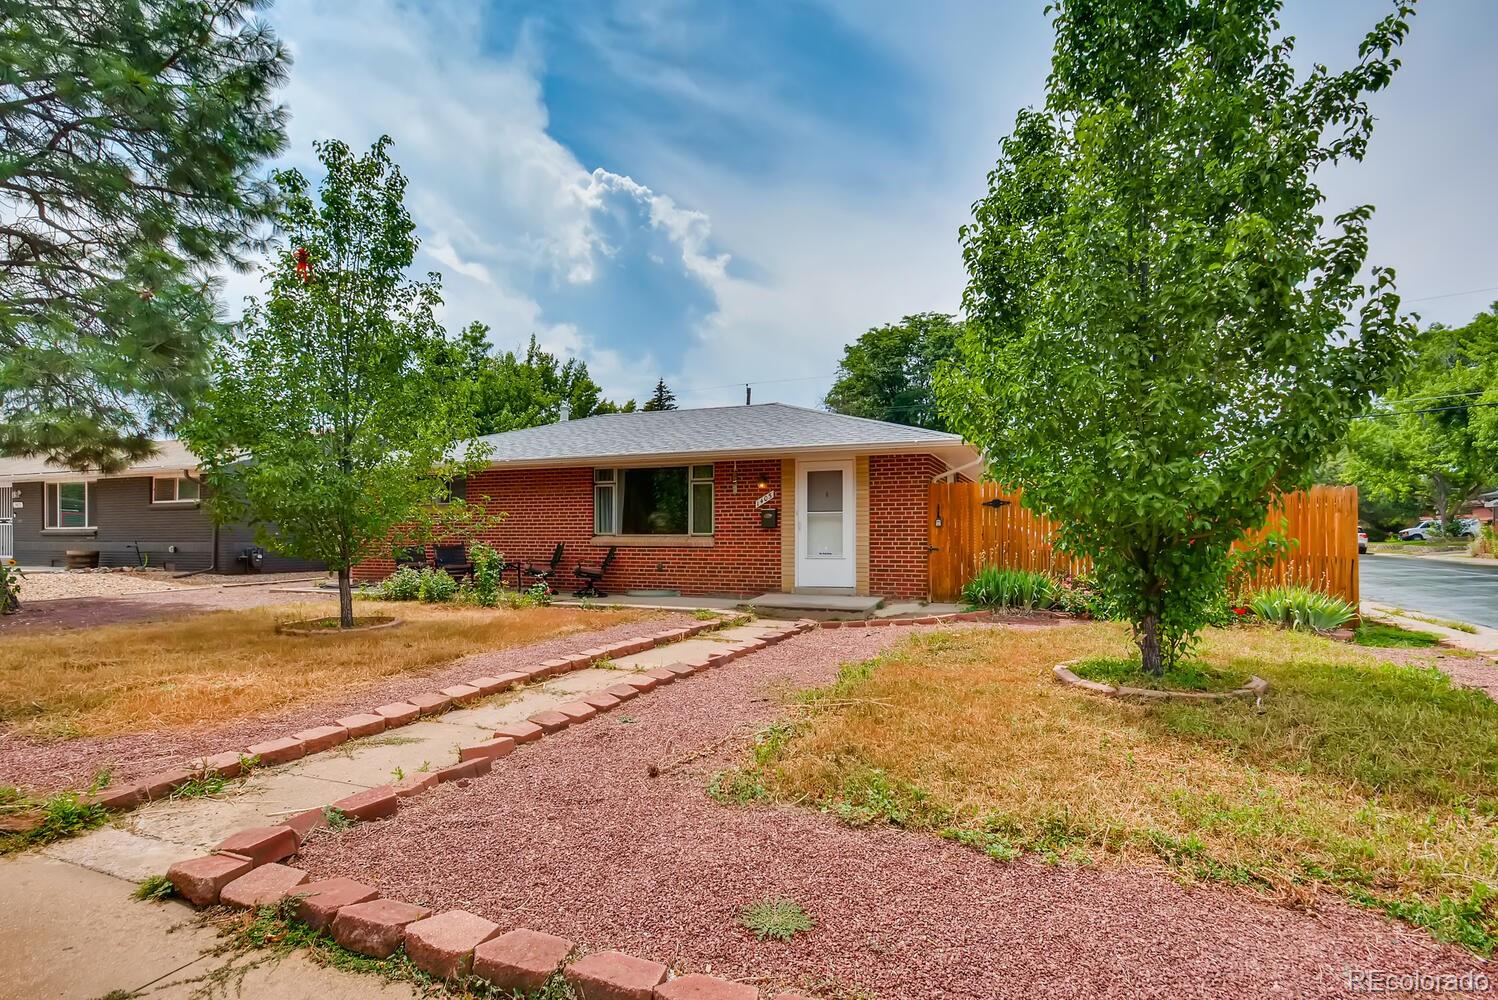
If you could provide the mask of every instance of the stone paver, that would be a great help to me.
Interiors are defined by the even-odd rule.
[[[216,846],[216,852],[232,854],[246,859],[256,866],[280,861],[295,854],[300,846],[298,835],[289,826],[246,827],[232,834]]]
[[[331,926],[331,932],[335,940],[344,947],[361,954],[376,958],[388,958],[402,945],[407,925],[431,916],[429,908],[398,900],[376,899],[345,906],[338,911]]]
[[[470,968],[474,949],[499,932],[498,924],[462,910],[450,910],[410,924],[406,927],[404,943],[407,955],[416,966],[434,977],[445,979],[466,975]]]
[[[552,976],[575,947],[572,941],[558,936],[524,929],[514,929],[484,942],[475,947],[471,972],[502,990],[529,992],[539,990]]]
[[[167,876],[180,896],[198,906],[209,906],[218,902],[222,888],[253,869],[253,862],[234,855],[216,854],[192,858],[178,862],[168,869]]]
[[[608,951],[589,954],[568,966],[564,972],[565,977],[579,993],[582,1000],[653,1000],[655,987],[665,980],[668,969],[664,964],[617,952]]]
[[[220,893],[220,901],[227,905],[249,908],[276,904],[297,887],[308,881],[307,873],[299,869],[278,863],[269,863],[256,868],[226,885]]]
[[[656,987],[654,994],[656,1000],[758,1000],[758,991],[755,987],[699,973],[692,973],[669,981]]]
[[[374,888],[344,877],[336,877],[317,881],[304,883],[297,890],[298,899],[297,918],[318,931],[327,928],[342,907],[375,899],[380,895]]]

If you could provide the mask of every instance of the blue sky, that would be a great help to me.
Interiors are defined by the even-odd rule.
[[[335,136],[359,146],[388,131],[411,182],[407,198],[424,242],[417,266],[442,272],[450,327],[482,319],[499,346],[521,345],[533,332],[553,350],[583,357],[611,395],[642,397],[664,376],[685,406],[741,402],[745,380],[755,382],[755,399],[815,404],[829,386],[843,345],[870,326],[921,310],[956,311],[965,278],[956,237],[1017,109],[1041,101],[1051,42],[1042,1],[898,0],[468,0],[280,0],[267,14],[297,60],[283,97],[292,114],[290,164],[308,166],[313,139]],[[1484,0],[1425,0],[1403,54],[1406,67],[1374,105],[1380,119],[1367,160],[1324,177],[1329,213],[1368,200],[1379,206],[1372,228],[1372,260],[1397,267],[1402,293],[1426,319],[1460,323],[1498,296],[1498,291],[1449,295],[1498,285],[1498,63],[1498,5]],[[1283,17],[1304,58],[1345,65],[1364,29],[1389,8],[1383,0],[1290,0]],[[236,277],[231,296],[252,287]]]

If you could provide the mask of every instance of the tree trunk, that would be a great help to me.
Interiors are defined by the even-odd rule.
[[[340,628],[346,629],[354,627],[354,619],[351,577],[351,568],[343,567],[338,570]]]
[[[1145,672],[1159,677],[1164,671],[1160,642],[1158,615],[1152,613],[1144,616],[1140,624],[1136,637],[1136,641],[1141,653],[1142,665]]]

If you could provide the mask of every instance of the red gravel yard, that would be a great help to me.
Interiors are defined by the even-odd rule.
[[[1242,890],[1182,885],[1163,868],[1119,862],[1047,865],[1030,853],[1006,863],[934,836],[882,826],[852,827],[804,806],[720,806],[705,790],[714,772],[743,763],[752,733],[786,712],[785,693],[831,681],[841,663],[869,658],[910,636],[909,629],[818,630],[672,685],[497,762],[491,775],[462,789],[449,784],[404,806],[397,817],[305,844],[301,863],[316,879],[342,874],[377,886],[387,895],[440,909],[462,907],[500,923],[563,935],[591,949],[614,948],[696,971],[833,998],[1188,996],[1342,996],[1351,971],[1454,973],[1483,967],[1481,960],[1403,924],[1322,896],[1311,913],[1272,905]],[[738,923],[743,907],[775,896],[800,902],[816,924],[787,942],[759,941]]]

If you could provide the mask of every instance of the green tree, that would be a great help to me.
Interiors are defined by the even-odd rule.
[[[1158,673],[1187,651],[1224,584],[1231,542],[1263,521],[1274,492],[1298,487],[1396,371],[1413,326],[1399,313],[1392,272],[1375,266],[1362,284],[1370,205],[1324,220],[1315,174],[1324,164],[1362,158],[1374,123],[1365,97],[1390,82],[1412,10],[1401,3],[1364,38],[1357,66],[1338,73],[1318,65],[1302,78],[1291,65],[1291,39],[1277,38],[1279,0],[1062,0],[1052,5],[1056,38],[1045,108],[1021,112],[961,239],[969,275],[962,363],[945,368],[938,390],[948,421],[984,451],[995,479],[1024,488],[1023,503],[1058,520],[1061,547],[1092,558],[1099,582],[1133,625],[1145,669]]]
[[[1421,333],[1415,343],[1416,363],[1397,387],[1384,396],[1376,412],[1354,423],[1349,433],[1345,475],[1371,498],[1391,503],[1414,502],[1433,512],[1447,530],[1459,519],[1465,506],[1498,481],[1498,435],[1493,434],[1493,411],[1498,408],[1498,311],[1488,311],[1459,329],[1436,325]]]
[[[223,332],[214,307],[215,269],[242,264],[241,256],[271,212],[272,191],[253,169],[285,147],[284,112],[270,97],[284,76],[289,59],[271,31],[252,16],[259,0],[58,0],[46,3],[0,0],[0,344],[0,454],[42,455],[68,466],[111,470],[152,453],[152,434],[171,425],[204,381],[212,346]]]
[[[404,206],[405,178],[388,156],[385,137],[361,157],[337,140],[318,144],[317,153],[326,173],[315,196],[303,174],[291,169],[274,174],[284,206],[277,223],[281,234],[264,277],[269,289],[265,301],[249,300],[240,331],[216,363],[214,385],[184,423],[182,436],[199,457],[217,518],[253,520],[264,544],[282,553],[324,561],[338,573],[341,626],[353,626],[351,567],[388,545],[394,532],[447,515],[448,486],[480,464],[473,437],[472,399],[450,368],[452,344],[432,314],[440,299],[439,278],[406,279],[417,245],[412,221]]]
[[[836,382],[824,399],[824,405],[833,412],[940,430],[949,429],[938,408],[932,379],[937,367],[958,357],[958,338],[963,326],[950,315],[930,312],[906,316],[898,323],[872,328],[845,347]]]
[[[489,344],[487,327],[476,322],[462,332],[453,363],[471,381],[479,434],[491,434],[555,422],[561,418],[562,403],[567,403],[570,418],[576,419],[600,413],[632,411],[635,405],[632,400],[621,406],[602,398],[602,388],[592,379],[584,362],[574,357],[562,363],[556,356],[541,349],[533,334],[523,355],[513,351],[493,352]]]
[[[640,408],[645,411],[661,411],[677,409],[676,398],[663,379],[659,379],[650,399]]]

